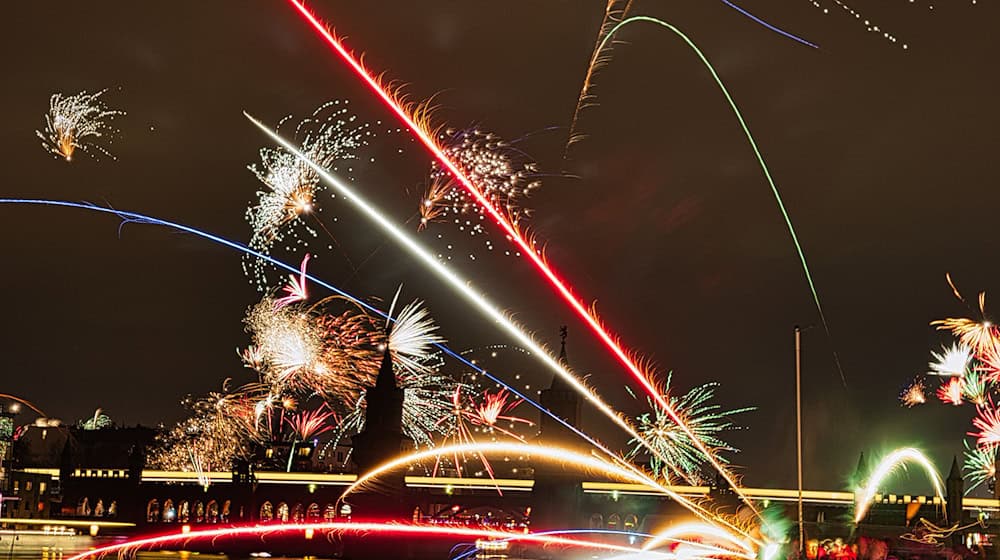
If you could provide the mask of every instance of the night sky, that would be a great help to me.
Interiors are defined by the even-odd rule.
[[[523,144],[544,171],[568,176],[548,179],[531,202],[532,224],[553,263],[630,347],[653,359],[684,390],[709,380],[722,383],[717,400],[726,407],[757,405],[728,440],[744,451],[733,459],[751,486],[794,484],[793,325],[817,325],[818,317],[780,212],[733,114],[701,63],[677,37],[640,23],[622,32],[612,63],[595,78],[600,105],[584,111],[580,129],[589,135],[561,162],[567,130],[604,9],[601,0],[542,2],[314,2],[312,6],[376,69],[404,82],[416,100],[437,94],[436,124],[477,125],[511,139],[538,132]],[[975,411],[933,403],[910,411],[899,406],[898,393],[946,338],[927,325],[932,319],[967,313],[944,282],[948,271],[969,298],[981,289],[1000,296],[994,220],[998,203],[996,76],[998,5],[960,1],[851,0],[850,4],[901,41],[892,45],[835,7],[826,16],[808,1],[742,1],[746,9],[822,46],[816,51],[769,31],[716,0],[635,1],[633,13],[661,17],[680,27],[705,51],[745,114],[776,179],[810,262],[849,387],[843,388],[822,328],[803,334],[806,487],[841,488],[862,451],[875,454],[906,443],[921,446],[946,471]],[[261,185],[246,168],[268,142],[242,115],[243,109],[272,125],[288,113],[302,118],[328,99],[346,99],[359,117],[388,132],[398,125],[285,2],[17,2],[5,9],[2,122],[3,195],[89,201],[181,221],[244,242],[250,237],[243,213]],[[0,392],[15,393],[69,423],[101,407],[120,424],[171,422],[182,416],[181,397],[218,389],[224,379],[248,380],[235,351],[248,343],[241,317],[259,296],[242,273],[239,254],[195,238],[152,226],[127,225],[118,236],[115,218],[77,210],[0,206],[5,304],[0,330]],[[322,215],[358,272],[336,251],[321,251],[310,270],[360,296],[388,299],[402,282],[405,298],[424,298],[452,346],[461,349],[510,342],[339,200],[322,199]],[[559,324],[570,325],[569,359],[609,400],[631,414],[642,408],[624,389],[626,374],[523,261],[487,251],[451,227],[435,227],[419,236],[437,251],[454,242],[453,264],[546,342],[557,345]],[[112,159],[57,161],[40,147],[33,130],[42,128],[51,93],[107,89],[106,102],[127,111]],[[354,172],[357,186],[400,221],[412,220],[431,163],[426,153],[403,133],[384,132],[372,141]],[[533,362],[501,359],[492,367],[505,377],[519,371],[529,383],[547,384],[551,375]],[[619,446],[625,442],[609,423],[588,412],[582,426]],[[275,255],[297,265],[302,255],[278,250]]]

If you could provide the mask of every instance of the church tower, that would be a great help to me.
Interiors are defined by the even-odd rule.
[[[570,528],[582,526],[581,511],[583,473],[561,466],[541,462],[534,465],[533,509],[531,519],[532,531]],[[541,406],[573,427],[578,427],[581,409],[580,397],[561,376],[556,375],[549,388],[541,392]],[[540,420],[539,444],[575,448],[581,448],[580,437],[550,416],[543,414]],[[568,361],[566,349],[567,328],[563,326],[560,331],[561,338],[560,363],[568,369]]]
[[[374,386],[367,388],[365,393],[366,417],[364,430],[353,438],[353,459],[362,474],[391,459],[398,456],[405,448],[405,437],[402,432],[402,412],[405,389],[398,387],[393,365],[391,352],[387,343],[379,371]],[[403,498],[405,491],[405,473],[401,470],[380,476],[372,492],[361,492],[349,502],[355,502],[354,518],[362,519],[406,519],[406,513]]]
[[[964,525],[963,514],[964,482],[959,465],[957,461],[957,457],[953,457],[953,462],[951,466],[950,472],[946,480],[946,502],[947,524],[951,525],[957,524]],[[957,532],[950,536],[952,545],[957,545],[962,543],[962,532]]]
[[[579,423],[581,406],[579,394],[559,375],[554,375],[550,387],[541,392],[540,404],[545,408],[572,426],[577,427]],[[563,425],[550,416],[543,414],[540,420],[540,438],[543,443],[565,446],[578,447],[580,443],[579,438]],[[559,361],[563,367],[569,368],[566,347],[567,327],[563,326],[560,330],[561,342]]]

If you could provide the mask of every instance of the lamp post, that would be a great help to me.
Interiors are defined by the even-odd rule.
[[[796,407],[797,451],[798,517],[799,545],[799,559],[805,559],[805,549],[803,513],[803,485],[802,462],[802,433],[801,410],[801,330],[799,326],[794,326],[795,351]]]

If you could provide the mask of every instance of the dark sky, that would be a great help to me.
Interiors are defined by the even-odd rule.
[[[781,37],[713,0],[635,1],[634,13],[666,18],[689,34],[719,70],[757,137],[807,252],[849,386],[843,389],[822,329],[806,331],[804,369],[807,487],[840,488],[863,450],[874,454],[902,444],[921,445],[946,470],[974,411],[935,404],[912,410],[899,408],[897,393],[912,376],[925,370],[929,351],[944,340],[927,325],[931,319],[964,312],[943,279],[949,271],[967,294],[1000,289],[994,230],[998,194],[995,25],[1000,11],[994,3],[904,1],[852,0],[852,6],[911,46],[904,52],[834,8],[827,16],[807,1],[743,1],[745,8],[821,45],[817,51]],[[741,420],[749,429],[730,435],[749,485],[791,485],[794,480],[793,324],[816,324],[817,315],[780,213],[733,115],[698,59],[675,36],[641,23],[623,32],[612,63],[596,77],[600,106],[586,110],[580,125],[590,137],[576,145],[566,171],[579,177],[550,179],[533,200],[535,230],[547,244],[550,260],[601,313],[626,344],[656,361],[682,390],[712,379],[721,382],[720,404],[760,406]],[[267,140],[240,115],[244,109],[272,124],[288,113],[301,117],[329,99],[349,99],[361,120],[397,124],[284,2],[211,2],[18,2],[6,8],[0,138],[5,195],[91,201],[174,219],[242,241],[250,236],[243,214],[259,185],[246,168]],[[234,351],[248,342],[240,318],[258,296],[242,274],[239,255],[197,239],[150,226],[128,225],[119,238],[112,218],[63,208],[2,207],[0,212],[6,304],[0,337],[1,392],[16,393],[69,422],[102,407],[117,421],[151,423],[178,419],[182,395],[217,389],[225,377],[247,380]],[[478,125],[510,138],[556,126],[525,145],[545,171],[559,172],[566,132],[604,8],[600,0],[545,2],[314,2],[314,6],[374,68],[404,82],[418,100],[437,93],[437,122],[454,126]],[[355,262],[371,256],[356,276],[336,252],[321,253],[311,270],[360,295],[388,298],[401,282],[407,296],[424,298],[456,349],[509,342],[339,201],[325,201],[324,211],[338,240]],[[627,377],[524,262],[493,255],[473,262],[460,259],[460,270],[548,343],[556,343],[559,324],[571,325],[571,360],[613,402],[632,412],[638,407],[623,389]],[[52,93],[107,88],[107,102],[128,111],[112,160],[61,162],[45,153],[35,138]],[[366,151],[379,163],[357,166],[357,185],[401,221],[412,215],[430,160],[402,134],[384,134]],[[618,444],[621,439],[607,423],[588,413],[584,427]],[[447,227],[421,238],[434,248],[463,237]],[[529,363],[528,377],[547,381],[548,373]]]

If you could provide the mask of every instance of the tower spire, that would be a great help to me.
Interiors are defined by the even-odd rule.
[[[564,325],[560,327],[560,334],[561,344],[560,353],[558,359],[559,363],[565,368],[569,368],[569,365],[566,348],[566,342],[568,335],[568,327]],[[571,388],[557,373],[553,378],[549,388],[552,390],[558,390],[571,391]]]
[[[560,327],[561,346],[559,358],[560,363],[565,366],[568,366],[568,360],[566,350],[566,341],[568,334],[568,328],[565,324]]]
[[[376,378],[375,387],[381,389],[397,389],[397,385],[396,378],[393,367],[391,351],[390,347],[391,323],[387,323],[385,334],[385,348],[379,371]]]

